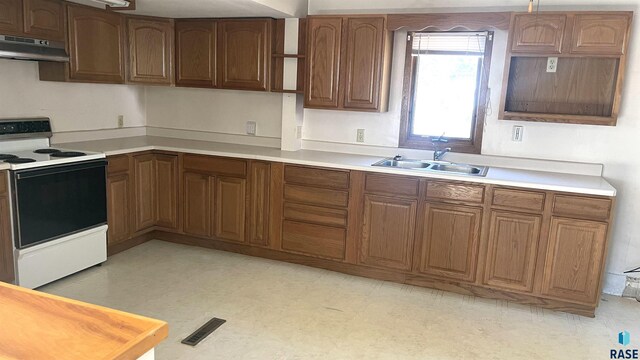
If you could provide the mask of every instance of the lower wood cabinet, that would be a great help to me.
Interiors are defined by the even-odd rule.
[[[216,178],[215,215],[215,237],[222,239],[235,241],[244,242],[245,228],[246,188],[246,179],[223,177]]]
[[[156,182],[154,160],[154,155],[149,153],[141,155],[134,156],[134,197],[135,195],[134,231],[141,231],[154,225],[156,220],[157,212],[155,194]]]
[[[178,228],[178,190],[178,157],[174,155],[160,154],[154,154],[155,186],[154,190],[156,215],[155,220],[155,225],[163,228],[174,229]]]
[[[107,215],[109,228],[108,229],[108,245],[113,245],[129,239],[131,232],[131,218],[130,205],[131,201],[130,178],[128,173],[110,175],[107,179]]]
[[[603,268],[608,225],[600,222],[553,217],[551,221],[549,240],[546,253],[542,286],[542,294],[562,299],[590,304],[594,304],[599,295],[600,285]]]
[[[249,183],[248,190],[249,204],[247,218],[248,242],[255,245],[267,246],[270,242],[269,236],[270,222],[270,199],[271,165],[267,162],[255,162],[250,163],[249,176]]]
[[[216,193],[211,191],[213,179],[207,175],[195,173],[184,173],[183,180],[184,187],[183,192],[184,210],[183,229],[186,234],[198,236],[210,236],[211,232],[211,212],[213,200],[212,195]]]
[[[14,268],[13,249],[13,245],[11,229],[11,221],[10,205],[8,195],[8,191],[7,172],[0,172],[0,281],[4,282],[13,283],[15,279]]]
[[[422,223],[422,230],[418,239],[421,249],[419,253],[418,271],[426,274],[464,281],[474,281],[478,252],[482,209],[474,207],[433,203],[425,203],[419,219]]]

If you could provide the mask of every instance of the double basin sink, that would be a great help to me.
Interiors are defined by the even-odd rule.
[[[489,167],[464,164],[459,164],[440,161],[430,161],[422,160],[404,159],[388,158],[371,165],[374,166],[413,170],[423,170],[438,173],[443,173],[460,175],[485,176]]]

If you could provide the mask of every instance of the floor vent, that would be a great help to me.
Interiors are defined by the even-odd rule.
[[[196,346],[200,342],[226,322],[226,320],[221,319],[217,318],[213,318],[182,341],[181,343],[192,346]]]

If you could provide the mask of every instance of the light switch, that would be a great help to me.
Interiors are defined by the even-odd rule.
[[[256,130],[257,126],[255,121],[247,121],[246,126],[246,131],[247,135],[250,135],[255,136],[256,134]]]
[[[514,127],[513,125],[512,136],[512,141],[517,142],[522,142],[523,137],[524,127],[520,125],[515,125]]]

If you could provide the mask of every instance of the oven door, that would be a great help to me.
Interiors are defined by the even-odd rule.
[[[15,242],[16,248],[21,249],[52,240],[95,227],[106,224],[107,220],[106,209],[106,160],[93,161],[17,171],[12,171],[12,195],[13,201]]]

